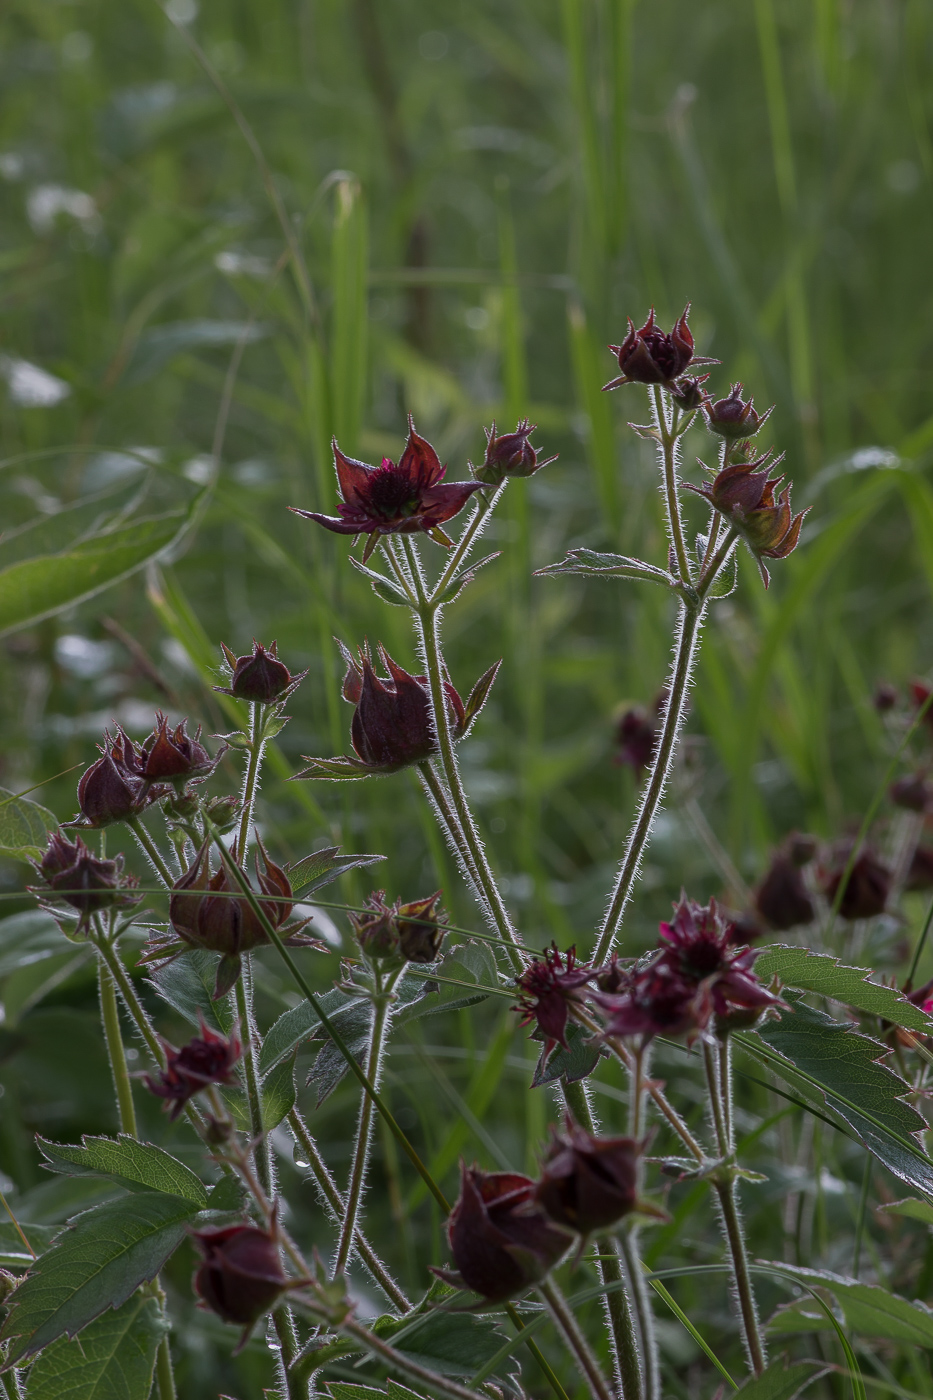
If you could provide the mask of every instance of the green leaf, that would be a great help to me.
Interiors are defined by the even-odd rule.
[[[109,1308],[118,1308],[144,1283],[156,1275],[184,1237],[188,1222],[197,1211],[193,1203],[179,1197],[151,1192],[134,1193],[84,1212],[60,1235],[51,1249],[36,1262],[16,1291],[11,1308],[0,1332],[0,1341],[13,1341],[6,1365],[36,1353],[63,1334],[71,1337]]]
[[[933,1310],[918,1302],[912,1302],[877,1285],[857,1282],[829,1272],[781,1264],[775,1266],[785,1275],[790,1275],[813,1288],[827,1291],[837,1300],[844,1314],[844,1324],[848,1330],[866,1336],[933,1349]],[[829,1320],[824,1317],[824,1326],[830,1326]]]
[[[926,1034],[933,1033],[933,1019],[912,1003],[895,988],[867,980],[874,974],[869,970],[845,965],[832,955],[813,952],[806,948],[782,945],[773,945],[763,949],[756,961],[755,972],[766,982],[776,976],[787,986],[820,994],[904,1028]]]
[[[484,1000],[488,994],[482,986],[499,986],[499,978],[494,956],[488,944],[470,940],[456,946],[435,968],[439,976],[477,984],[477,992],[473,994],[459,987],[443,983],[433,983],[429,980],[423,985],[428,995],[398,1012],[396,1018],[402,1022],[442,1012],[463,1009]]]
[[[0,1222],[0,1268],[23,1268],[32,1264],[33,1256],[26,1248],[18,1232],[9,1219],[4,1217]],[[60,1226],[29,1223],[21,1219],[17,1210],[17,1217],[27,1240],[37,1256],[41,1255],[49,1246],[60,1230]]]
[[[335,847],[316,852],[286,868],[293,893],[304,897],[326,886],[348,871],[372,865],[385,859],[381,854],[342,855],[339,848]]]
[[[368,1386],[344,1382],[328,1382],[327,1389],[335,1400],[378,1400],[385,1400],[385,1392]]]
[[[473,687],[465,704],[464,713],[463,733],[467,734],[485,704],[502,663],[500,659],[479,678]]]
[[[144,332],[136,342],[131,359],[123,376],[123,384],[138,385],[153,377],[176,355],[204,348],[254,342],[265,337],[269,329],[257,323],[200,319],[168,323],[155,326]]]
[[[599,1060],[606,1052],[598,1042],[594,1043],[590,1034],[579,1024],[568,1023],[566,1034],[569,1050],[559,1046],[545,1059],[545,1049],[542,1050],[532,1081],[532,1087],[539,1087],[563,1079],[569,1083],[580,1081],[593,1072]],[[539,1039],[537,1033],[530,1038]]]
[[[263,1131],[269,1134],[294,1106],[296,1095],[294,1080],[294,1050],[291,1056],[277,1064],[262,1081],[261,1088]],[[252,1122],[246,1094],[242,1089],[235,1087],[224,1087],[219,1091],[238,1128],[247,1132],[251,1130]]]
[[[707,592],[707,597],[711,599],[723,599],[735,592],[738,586],[738,549],[735,548],[724,565],[720,570]]]
[[[237,1177],[232,1172],[221,1176],[217,1183],[211,1189],[208,1199],[208,1209],[212,1211],[242,1211],[244,1207],[245,1195],[245,1188]]]
[[[55,919],[44,910],[32,908],[0,920],[0,979],[21,968],[43,961],[66,952],[72,956],[74,947],[66,941]]]
[[[235,1018],[227,1000],[212,1000],[220,958],[218,954],[199,949],[191,949],[166,965],[152,972],[149,979],[158,993],[173,1009],[193,1026],[199,1026],[199,1011],[207,1025],[216,1031],[228,1034]]]
[[[933,1227],[933,1203],[910,1197],[896,1202],[879,1205],[876,1209],[883,1212],[917,1220]]]
[[[809,1360],[788,1364],[786,1357],[774,1361],[760,1376],[749,1379],[735,1393],[735,1398],[740,1397],[744,1400],[793,1400],[804,1388],[829,1369],[820,1362]]]
[[[433,1306],[430,1310],[418,1306],[417,1316],[391,1320],[391,1324],[383,1329],[379,1327],[379,1320],[371,1326],[379,1336],[391,1341],[393,1347],[420,1364],[443,1374],[458,1376],[470,1376],[494,1357],[501,1347],[504,1336],[492,1319],[467,1313],[450,1312]],[[508,1366],[515,1366],[509,1358]]]
[[[920,1147],[914,1135],[926,1127],[925,1122],[903,1098],[910,1088],[881,1061],[889,1052],[885,1046],[857,1031],[850,1023],[840,1023],[806,1005],[795,992],[784,993],[793,1009],[754,1033],[736,1033],[735,1040],[787,1082],[804,1101],[826,1115],[845,1131],[849,1131],[895,1175],[924,1193],[933,1195],[933,1164]]]
[[[91,597],[129,576],[173,546],[187,529],[204,497],[203,491],[192,502],[187,510],[139,520],[78,545],[64,554],[39,556],[14,564],[0,572],[0,636],[37,622]]]
[[[266,1034],[263,1040],[258,1062],[260,1075],[264,1076],[284,1057],[293,1053],[301,1043],[311,1038],[321,1025],[319,1019],[309,1001],[302,1001],[299,1005],[282,1014]],[[343,1032],[345,1025],[345,1013],[351,1007],[360,1006],[362,998],[349,996],[337,987],[317,998],[326,1015],[335,1020],[339,1031]]]
[[[121,1307],[99,1317],[83,1330],[79,1341],[61,1337],[44,1350],[31,1369],[28,1384],[28,1400],[147,1400],[151,1390],[157,1349],[169,1326],[156,1299],[137,1293]]]
[[[373,591],[381,600],[393,605],[412,607],[412,602],[397,584],[377,571],[363,564],[351,555],[349,559],[351,564],[360,572],[369,578]]]
[[[23,860],[39,860],[46,849],[50,832],[57,830],[59,821],[50,811],[41,805],[11,793],[6,788],[0,788],[0,856]]]
[[[589,576],[616,577],[657,582],[668,589],[674,586],[671,576],[663,570],[639,560],[611,553],[600,552],[585,548],[568,549],[565,559],[535,571],[535,576],[549,577],[567,574]]]
[[[150,1143],[142,1142],[121,1133],[118,1138],[84,1136],[80,1145],[66,1145],[51,1143],[39,1137],[37,1141],[50,1170],[68,1175],[86,1173],[106,1176],[152,1190],[184,1198],[203,1208],[207,1203],[207,1189],[193,1171],[162,1148]]]

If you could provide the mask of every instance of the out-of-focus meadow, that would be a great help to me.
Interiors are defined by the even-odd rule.
[[[76,779],[112,719],[141,739],[158,707],[224,731],[217,645],[276,640],[292,671],[309,667],[264,789],[259,823],[279,855],[294,859],[325,843],[386,854],[377,882],[406,899],[443,887],[456,924],[478,922],[411,774],[356,784],[287,783],[303,756],[346,752],[348,723],[337,644],[382,641],[403,665],[417,670],[405,611],[385,606],[347,563],[347,544],[288,513],[286,506],[334,510],[330,438],[369,463],[399,453],[409,410],[457,479],[484,453],[483,426],[530,416],[554,465],[511,489],[489,540],[502,554],[447,611],[448,658],[461,693],[501,654],[507,660],[463,759],[466,780],[527,942],[588,945],[637,797],[631,771],[613,764],[615,717],[626,703],[650,704],[665,681],[674,604],[625,583],[530,577],[575,545],[659,559],[665,549],[650,448],[626,428],[647,414],[640,388],[600,395],[615,366],[605,347],[653,305],[666,327],[689,299],[699,352],[719,358],[710,388],[741,380],[760,406],[777,404],[768,428],[807,515],[802,544],[765,591],[744,555],[740,591],[712,612],[693,696],[685,762],[659,825],[627,927],[626,952],[646,947],[683,884],[700,900],[724,888],[696,809],[749,883],[793,827],[829,837],[859,822],[890,758],[871,693],[882,679],[901,685],[931,669],[933,561],[933,293],[928,267],[933,225],[933,16],[922,0],[703,0],[534,0],[169,0],[168,15],[150,0],[8,0],[0,16],[1,571],[30,557],[53,557],[27,590],[1,587],[0,784],[71,817]],[[38,1169],[32,1133],[62,1139],[115,1128],[89,961],[48,947],[10,975],[1,923],[0,1174],[53,1220],[72,1207]],[[392,1055],[389,1087],[400,1116],[450,1181],[459,1151],[484,1156],[486,1132],[517,1165],[533,1162],[549,1106],[524,1091],[533,1061],[508,1012],[464,1013],[444,1057],[444,1030],[412,1031]],[[371,1202],[375,1234],[398,1230],[413,1288],[442,1253],[440,1222],[386,1144]],[[232,1363],[220,1324],[206,1323],[217,1349],[179,1343],[185,1396],[269,1381],[263,1342]],[[354,1100],[346,1084],[314,1119],[332,1162],[344,1171]],[[713,1306],[699,1284],[678,1296],[723,1348],[739,1353],[723,1297]],[[812,1257],[830,1262],[835,1198],[820,1195]],[[748,1211],[756,1251],[777,1253],[765,1192]],[[27,866],[1,867],[7,914],[26,909]],[[686,1387],[696,1352],[675,1329],[667,1356]],[[271,1014],[282,1008],[285,985],[270,962],[261,988]],[[686,442],[687,475],[697,454],[713,461],[712,439],[698,427]],[[310,1187],[296,1230],[310,1244],[317,1210]],[[333,898],[357,903],[370,887],[357,871]],[[704,1204],[690,1229],[717,1248]],[[63,612],[59,605],[111,579],[113,585]],[[186,1255],[169,1284],[187,1298]]]

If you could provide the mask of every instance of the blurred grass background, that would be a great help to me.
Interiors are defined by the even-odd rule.
[[[761,872],[770,846],[794,826],[829,836],[861,817],[888,759],[872,688],[929,672],[933,575],[931,240],[933,233],[933,16],[922,0],[708,0],[701,6],[621,0],[263,0],[170,0],[168,14],[145,0],[8,0],[0,17],[0,224],[2,565],[92,533],[102,518],[174,510],[213,481],[204,512],[175,554],[73,610],[4,638],[0,783],[71,816],[75,773],[112,717],[142,738],[157,704],[222,731],[230,722],[211,692],[220,639],[238,651],[274,637],[292,670],[310,667],[264,793],[260,820],[278,855],[295,858],[326,842],[388,855],[378,881],[407,899],[443,884],[455,923],[476,922],[410,775],[342,787],[284,782],[303,756],[344,752],[349,723],[336,644],[382,640],[404,666],[416,661],[404,614],[379,602],[346,562],[347,545],[285,511],[335,505],[329,438],[369,461],[400,451],[408,410],[458,478],[483,452],[482,425],[530,416],[554,465],[511,489],[487,539],[503,554],[446,613],[451,676],[462,692],[501,654],[507,662],[462,763],[526,940],[588,943],[637,797],[629,772],[612,765],[614,716],[623,703],[650,704],[665,679],[672,614],[666,598],[628,585],[529,576],[576,544],[659,559],[664,548],[651,453],[625,426],[647,412],[638,388],[599,395],[614,366],[605,348],[653,306],[668,325],[689,299],[700,352],[720,358],[711,387],[738,380],[774,411],[765,440],[784,450],[797,508],[810,504],[802,545],[764,591],[744,557],[739,592],[716,607],[706,632],[689,727],[692,788],[724,848],[750,882]],[[40,1181],[28,1135],[111,1128],[87,971],[59,960],[9,975],[0,1168],[24,1191]],[[504,1029],[485,1079],[469,1048],[495,1036],[492,1011],[451,1026],[452,1075],[516,1163],[531,1162],[549,1106],[522,1093],[524,1046]],[[646,947],[682,883],[703,900],[723,885],[675,795],[660,823],[627,928],[628,952]],[[405,1243],[411,1287],[443,1249],[427,1203]],[[353,1096],[342,1089],[316,1119],[339,1164]],[[61,1079],[72,1024],[101,1063],[84,1084]],[[444,1096],[410,1058],[398,1060],[398,1094]],[[389,1155],[377,1211],[401,1219],[399,1178]],[[686,443],[687,471],[714,451],[701,428]],[[288,262],[277,202],[308,276]],[[241,1377],[268,1364],[254,1347],[239,1361]],[[358,901],[369,885],[348,877],[337,896]],[[21,889],[28,871],[4,867],[5,890]],[[723,1301],[710,1326],[734,1343]],[[200,1395],[195,1347],[184,1393]]]

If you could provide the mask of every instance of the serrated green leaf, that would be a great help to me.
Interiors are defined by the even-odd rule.
[[[39,860],[46,849],[50,832],[57,830],[59,821],[49,810],[39,804],[0,788],[0,856],[21,860]],[[2,588],[2,575],[0,575],[0,588]]]
[[[26,1248],[18,1232],[10,1221],[5,1218],[0,1220],[0,1267],[15,1268],[29,1267],[33,1260],[33,1256]],[[36,1256],[43,1254],[60,1230],[59,1226],[53,1225],[28,1223],[20,1218],[20,1225]]]
[[[339,848],[335,847],[316,852],[286,868],[292,890],[295,895],[306,896],[326,886],[348,871],[369,866],[385,859],[382,854],[364,854],[350,855],[342,854]]]
[[[611,553],[600,552],[584,548],[568,549],[566,558],[535,571],[535,576],[546,577],[568,574],[589,576],[615,577],[656,582],[667,588],[673,587],[673,580],[665,571],[642,561]]]
[[[7,1365],[34,1354],[64,1334],[73,1336],[107,1309],[120,1307],[142,1283],[153,1279],[181,1241],[197,1206],[179,1197],[141,1191],[83,1212],[58,1238],[52,1248],[35,1263],[16,1291],[10,1311],[0,1331],[0,1341],[11,1341]]]
[[[879,1205],[876,1209],[882,1212],[914,1219],[933,1227],[933,1205],[929,1202],[915,1198],[906,1198],[900,1201]]]
[[[748,1380],[735,1392],[735,1396],[747,1400],[791,1400],[828,1369],[823,1363],[809,1360],[788,1364],[786,1358],[780,1358],[772,1363],[761,1375]]]
[[[299,1045],[313,1036],[320,1026],[319,1018],[309,1002],[303,1000],[299,1005],[282,1014],[266,1034],[263,1040],[258,1061],[260,1074],[264,1076],[284,1057],[293,1053]],[[350,1007],[360,1005],[361,998],[351,996],[337,988],[333,988],[318,999],[326,1015],[336,1021],[338,1029],[343,1033],[346,1012]]]
[[[54,918],[44,910],[32,908],[0,920],[0,979],[23,967],[46,960],[64,952],[73,954],[73,946],[67,942]]]
[[[499,986],[499,978],[494,956],[488,944],[470,940],[456,946],[436,967],[437,974],[457,981],[477,984],[478,991],[473,994],[459,987],[443,983],[433,983],[429,980],[422,984],[427,995],[399,1011],[396,1018],[402,1022],[442,1012],[462,1009],[476,1004],[488,997],[488,992],[480,989],[486,986]]]
[[[829,1272],[781,1264],[774,1265],[784,1274],[792,1276],[812,1288],[827,1290],[838,1302],[844,1314],[844,1324],[848,1330],[866,1336],[933,1349],[933,1310],[918,1302],[912,1302],[877,1285],[858,1282]],[[829,1320],[824,1318],[824,1326],[830,1326]]]
[[[763,949],[756,961],[755,972],[762,980],[769,981],[776,976],[787,986],[820,994],[904,1028],[926,1034],[933,1034],[933,1019],[912,1003],[895,988],[867,980],[873,975],[870,970],[845,965],[832,955],[813,952],[806,948],[783,945],[772,945]]]
[[[104,1314],[84,1328],[79,1339],[71,1340],[61,1337],[44,1350],[31,1368],[28,1384],[28,1400],[147,1400],[151,1390],[157,1349],[169,1326],[156,1299],[137,1293],[118,1309]]]
[[[378,1335],[391,1339],[393,1347],[420,1364],[443,1374],[458,1376],[470,1376],[494,1357],[501,1347],[504,1337],[493,1319],[466,1313],[450,1312],[434,1308],[418,1312],[419,1316],[393,1319],[394,1325]],[[510,1358],[507,1365],[515,1367]]]
[[[89,1173],[103,1175],[152,1190],[184,1198],[203,1208],[207,1203],[207,1189],[194,1172],[159,1146],[121,1134],[116,1138],[83,1136],[81,1145],[51,1143],[39,1137],[37,1141],[50,1170],[66,1174]]]
[[[296,1095],[294,1080],[294,1050],[290,1057],[282,1060],[267,1074],[261,1085],[263,1132],[270,1133],[294,1106]],[[224,1087],[219,1091],[238,1128],[243,1131],[251,1131],[252,1123],[247,1099],[243,1090],[233,1087]]]
[[[193,949],[182,954],[166,965],[153,971],[149,978],[156,991],[173,1009],[193,1026],[199,1027],[199,1011],[208,1027],[228,1035],[235,1018],[227,999],[212,1000],[220,958],[218,954],[199,949]]]
[[[41,620],[88,599],[134,573],[174,545],[187,528],[203,498],[202,492],[186,511],[141,519],[75,547],[67,553],[34,557],[0,571],[0,637]]]
[[[563,1078],[568,1083],[578,1082],[591,1074],[605,1051],[598,1042],[594,1043],[590,1034],[580,1024],[568,1023],[566,1033],[569,1049],[558,1046],[547,1059],[543,1048],[532,1081],[532,1087],[538,1087],[555,1082]],[[531,1039],[538,1039],[537,1033]]]
[[[344,1382],[328,1382],[327,1387],[328,1392],[337,1400],[378,1400],[385,1400],[385,1392],[368,1386]]]

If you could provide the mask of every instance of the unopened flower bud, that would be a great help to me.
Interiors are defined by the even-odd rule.
[[[812,922],[816,914],[815,906],[797,864],[786,852],[777,851],[755,894],[755,907],[761,916],[772,929],[783,931]]]
[[[771,479],[768,472],[780,462],[780,458],[769,463],[770,452],[755,460],[731,464],[717,472],[712,483],[701,488],[685,482],[685,487],[706,499],[741,536],[758,563],[763,582],[767,588],[770,578],[764,559],[785,559],[796,548],[806,510],[793,517],[790,504],[791,488],[788,484],[775,501],[775,491],[784,481],[783,474]]]
[[[859,855],[852,866],[838,905],[838,913],[848,921],[871,918],[884,912],[890,890],[891,872],[870,849],[865,849]],[[824,893],[831,904],[835,904],[851,852],[851,847],[837,852],[836,859],[829,868],[821,872]]]
[[[773,406],[760,416],[754,409],[753,400],[743,401],[741,395],[742,383],[732,384],[729,396],[715,402],[707,402],[705,409],[709,426],[712,431],[729,440],[736,440],[753,436],[759,431],[773,410]]]
[[[77,824],[94,828],[102,828],[115,823],[129,821],[138,815],[152,799],[140,775],[140,756],[136,747],[121,730],[115,740],[105,732],[102,756],[82,775],[78,785],[77,794],[81,817]]]
[[[921,891],[933,888],[933,846],[927,845],[918,845],[912,856],[905,885],[906,889],[912,891]]]
[[[225,833],[233,829],[239,819],[241,807],[241,799],[234,795],[212,797],[207,806],[206,813],[210,821],[219,832]]]
[[[19,1284],[20,1280],[17,1276],[4,1269],[0,1269],[0,1305],[5,1304],[11,1296]]]
[[[818,839],[811,834],[794,831],[785,839],[784,848],[790,860],[798,867],[804,867],[812,861],[816,854],[818,847]]]
[[[270,1233],[253,1225],[240,1224],[227,1227],[192,1231],[192,1238],[204,1258],[195,1275],[194,1287],[201,1303],[226,1321],[249,1328],[272,1307],[289,1285],[289,1280],[283,1269],[278,1245]]]
[[[643,1145],[629,1137],[599,1138],[582,1129],[568,1115],[565,1134],[551,1127],[552,1138],[536,1190],[536,1199],[553,1221],[585,1237],[607,1229],[635,1210],[639,1204],[637,1189],[638,1160]]]
[[[280,701],[293,691],[306,675],[307,671],[293,676],[277,656],[277,644],[274,640],[268,649],[254,640],[252,654],[238,657],[222,643],[222,649],[231,672],[231,681],[228,687],[213,687],[217,691],[253,703],[268,705]]]
[[[430,963],[436,959],[444,937],[445,930],[442,926],[447,914],[440,908],[441,890],[433,895],[398,906],[396,914],[396,924],[401,955],[409,962],[420,963]]]
[[[702,386],[710,376],[704,375],[697,377],[684,377],[677,382],[671,392],[671,396],[675,404],[684,412],[691,412],[703,406],[708,397]]]
[[[163,813],[167,820],[177,822],[187,822],[196,816],[200,810],[200,800],[195,792],[184,789],[173,793],[163,804]]]
[[[141,759],[141,775],[147,783],[169,783],[180,789],[190,780],[205,777],[212,773],[220,757],[212,759],[200,741],[200,726],[194,736],[187,735],[187,720],[183,720],[174,730],[170,729],[167,717],[159,712],[156,717],[156,725],[151,735],[143,741]]]
[[[878,684],[874,692],[873,699],[874,708],[880,713],[885,713],[895,708],[899,700],[899,692],[895,686],[887,682],[883,682]]]
[[[478,467],[472,467],[475,478],[485,484],[497,486],[507,477],[529,477],[545,466],[557,459],[553,456],[539,463],[536,450],[528,441],[536,426],[523,418],[512,433],[497,434],[495,421],[490,429],[485,429],[487,441],[484,462]]]
[[[608,347],[617,358],[621,375],[604,386],[607,391],[627,383],[660,384],[670,387],[685,371],[691,363],[706,364],[708,360],[694,360],[694,340],[687,322],[689,303],[669,334],[665,334],[655,323],[655,315],[653,307],[644,325],[638,330],[629,317],[627,336],[621,345]]]
[[[347,914],[362,953],[371,962],[398,957],[400,944],[396,916],[398,905],[386,905],[384,889],[371,892],[366,901],[367,908],[365,912]]]
[[[140,896],[133,892],[138,880],[132,876],[123,876],[123,854],[109,861],[93,855],[80,838],[73,844],[57,832],[52,834],[47,850],[37,868],[51,889],[67,904],[81,913],[78,929],[85,929],[94,913],[107,908],[127,907],[139,902]]]

